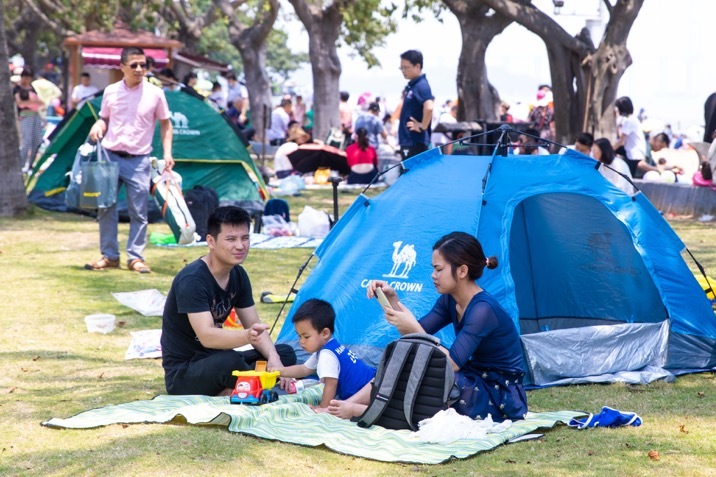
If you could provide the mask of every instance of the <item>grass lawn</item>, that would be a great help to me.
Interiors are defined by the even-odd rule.
[[[605,476],[649,476],[653,475],[716,476],[716,376],[710,372],[682,377],[672,384],[659,382],[644,386],[612,385],[584,385],[529,391],[530,410],[582,410],[596,413],[605,405],[640,414],[645,424],[638,428],[575,430],[560,425],[539,440],[507,445],[468,459],[432,466],[381,463],[334,453],[323,448],[307,448],[230,433],[225,428],[181,425],[117,425],[89,430],[58,430],[41,427],[39,423],[52,417],[67,417],[87,409],[150,398],[165,392],[160,360],[123,360],[133,330],[160,328],[160,317],[144,317],[119,304],[109,293],[154,288],[166,293],[176,272],[203,253],[202,248],[173,249],[149,246],[146,255],[154,274],[141,275],[125,271],[87,272],[81,266],[98,257],[98,226],[92,218],[34,210],[26,219],[0,219],[0,346],[2,355],[0,381],[0,475],[42,476],[46,475],[187,476],[236,474],[253,476],[308,475],[462,476],[466,475]],[[262,291],[285,293],[311,251],[304,248],[273,251],[253,250],[246,263],[257,302]],[[716,226],[673,218],[672,225],[713,277],[716,273]],[[290,199],[293,220],[306,204],[332,212],[331,191],[312,191]],[[87,334],[83,316],[99,312],[115,314],[121,326],[108,335]],[[281,305],[256,304],[263,321],[272,324]],[[341,192],[341,210],[345,210],[357,194]],[[165,224],[150,224],[150,231],[169,232]],[[120,225],[120,242],[124,247],[128,225]],[[648,452],[657,450],[661,460],[650,460]]]

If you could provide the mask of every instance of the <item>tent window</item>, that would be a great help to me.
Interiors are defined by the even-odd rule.
[[[618,323],[657,323],[667,318],[663,301],[641,256],[634,246],[631,233],[612,213],[595,198],[573,193],[551,193],[533,196],[520,203],[515,209],[510,234],[509,259],[520,316],[521,333],[525,334],[549,330]]]

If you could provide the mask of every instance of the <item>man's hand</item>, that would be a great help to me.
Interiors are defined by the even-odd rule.
[[[92,141],[96,143],[103,138],[107,128],[107,124],[104,120],[100,118],[95,122],[90,131],[89,136]]]
[[[260,341],[263,333],[269,329],[269,326],[266,324],[260,323],[254,323],[249,330],[249,340],[250,344],[254,345]],[[273,363],[269,363],[269,366],[273,365]]]
[[[423,131],[421,122],[411,116],[409,120],[406,124],[406,125],[410,131],[418,133],[424,132]]]
[[[170,171],[172,170],[175,164],[175,162],[172,156],[170,155],[166,155],[164,156],[165,166],[165,170]]]

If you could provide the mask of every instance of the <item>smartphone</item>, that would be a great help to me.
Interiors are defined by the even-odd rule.
[[[378,287],[375,290],[376,298],[377,296],[378,301],[382,308],[387,309],[392,309],[392,307],[386,296],[383,291],[382,288]]]

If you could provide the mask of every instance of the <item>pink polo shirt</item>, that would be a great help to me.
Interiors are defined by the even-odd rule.
[[[163,90],[146,81],[141,81],[139,85],[133,88],[128,88],[124,79],[105,88],[99,116],[107,122],[107,130],[101,144],[108,150],[123,151],[133,155],[148,155],[152,150],[151,146],[157,120],[169,119],[171,115]]]

